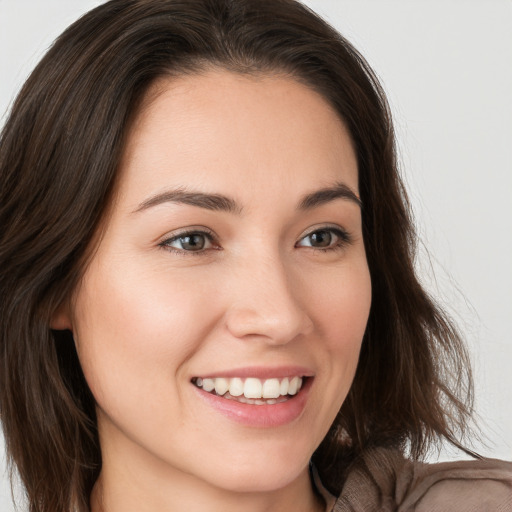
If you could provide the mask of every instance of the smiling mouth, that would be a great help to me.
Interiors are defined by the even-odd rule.
[[[192,379],[192,383],[197,387],[205,391],[228,400],[232,400],[247,404],[256,405],[271,405],[281,403],[290,399],[300,391],[304,381],[308,377],[296,376],[279,379],[277,378],[264,379],[252,378],[226,378],[222,377],[212,378],[206,378],[196,377]]]

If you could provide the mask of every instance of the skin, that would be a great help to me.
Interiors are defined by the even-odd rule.
[[[70,305],[56,315],[53,328],[71,328],[87,382],[96,400],[103,466],[91,500],[93,512],[198,511],[321,511],[325,506],[313,490],[308,473],[308,460],[327,432],[353,381],[370,306],[371,287],[361,230],[361,209],[355,200],[338,197],[306,210],[297,207],[303,196],[340,182],[358,195],[357,163],[349,136],[337,114],[321,96],[291,78],[282,76],[242,76],[218,69],[158,82],[150,91],[128,137],[116,197],[102,237]],[[295,364],[308,368],[314,376],[307,401],[300,415],[289,423],[271,429],[244,425],[227,417],[199,398],[191,378],[242,367],[276,367]],[[237,201],[238,211],[218,211],[170,201],[141,208],[150,197],[175,189],[222,195]],[[213,237],[200,251],[185,250],[177,234],[190,227],[197,231],[208,229]],[[348,233],[348,242],[333,232],[326,251],[310,235],[330,227]]]

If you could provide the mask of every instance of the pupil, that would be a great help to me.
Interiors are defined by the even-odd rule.
[[[205,243],[204,236],[199,234],[192,234],[194,235],[189,235],[181,238],[181,244],[183,249],[195,251],[200,250],[204,247]]]
[[[313,233],[311,236],[311,242],[313,246],[320,247],[326,247],[330,245],[332,240],[332,236],[330,232],[326,231],[320,231]]]

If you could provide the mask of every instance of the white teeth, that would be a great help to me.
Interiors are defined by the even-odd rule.
[[[298,377],[293,377],[289,384],[288,393],[288,394],[293,395],[295,395],[298,391],[299,390],[303,380]]]
[[[216,378],[215,381],[215,392],[219,395],[221,396],[225,394],[228,390],[230,386],[230,384],[228,380],[224,378]]]
[[[283,396],[288,394],[289,383],[289,379],[288,378],[284,378],[281,382],[280,387],[280,395],[284,395]]]
[[[262,380],[255,378],[247,378],[244,380],[236,377],[231,379],[222,377],[212,378],[197,378],[193,381],[197,387],[199,387],[208,392],[214,392],[220,396],[226,395],[225,398],[235,399],[241,402],[254,404],[258,405],[280,403],[278,402],[285,400],[285,396],[297,394],[302,385],[302,378],[297,376],[291,378],[285,378],[281,379],[273,378]],[[281,400],[275,400],[281,397],[284,397]]]
[[[260,380],[255,378],[246,378],[244,385],[244,393],[243,393],[246,398],[251,398],[255,399],[262,398],[262,384]]]
[[[280,384],[277,378],[269,379],[264,381],[263,386],[262,393],[262,397],[268,399],[278,398],[280,395]]]
[[[239,378],[232,378],[230,382],[229,388],[229,392],[231,396],[237,397],[243,394],[244,389],[244,385],[243,381]]]
[[[202,388],[206,391],[210,392],[211,391],[215,388],[215,383],[213,379],[210,379],[206,378],[208,379],[203,379],[203,381]]]
[[[299,389],[300,388],[299,381],[299,377],[294,377],[290,382],[290,383],[288,386],[288,394],[291,395],[295,395]]]

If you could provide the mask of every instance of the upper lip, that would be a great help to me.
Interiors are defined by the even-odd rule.
[[[243,367],[226,370],[222,370],[195,375],[195,377],[206,378],[236,378],[234,377],[247,378],[251,377],[261,379],[280,378],[293,377],[297,376],[302,377],[310,377],[314,376],[314,372],[309,368],[301,366],[294,366],[283,366],[275,367],[261,366]]]

